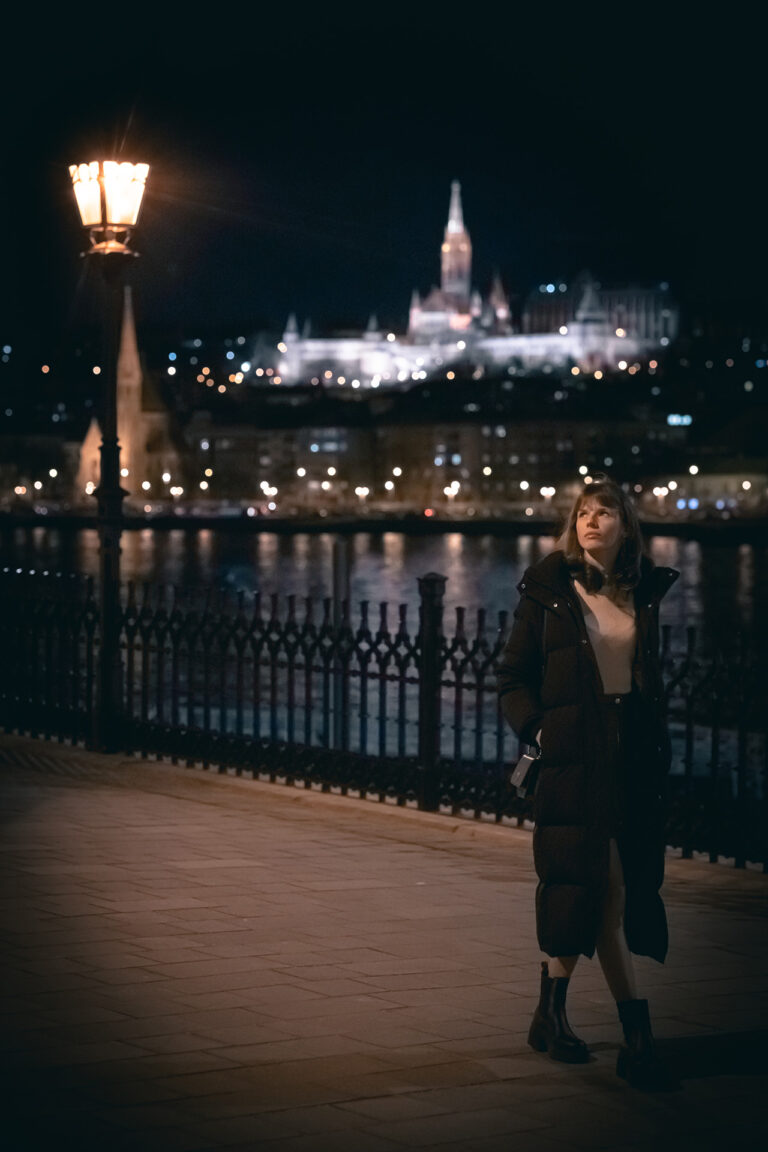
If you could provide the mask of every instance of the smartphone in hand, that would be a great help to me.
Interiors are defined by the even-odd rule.
[[[519,798],[523,799],[532,794],[535,790],[538,774],[537,762],[541,754],[539,750],[534,753],[528,752],[523,754],[518,761],[510,776],[510,785],[516,789]]]

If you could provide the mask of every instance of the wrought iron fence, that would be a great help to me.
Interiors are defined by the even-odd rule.
[[[495,666],[508,630],[507,611],[492,620],[482,608],[473,616],[458,607],[450,633],[444,628],[442,600],[446,578],[431,573],[419,580],[419,621],[409,621],[407,606],[361,603],[355,619],[346,601],[335,619],[331,599],[261,596],[146,585],[124,589],[121,629],[122,665],[120,746],[130,752],[352,794],[520,825],[530,819],[530,801],[519,801],[508,785],[508,768],[517,756],[517,740],[501,718],[496,699]],[[768,867],[767,755],[764,663],[744,646],[734,653],[704,650],[691,628],[680,645],[666,627],[662,630],[662,652],[673,750],[668,841],[689,856],[695,851]],[[96,705],[96,664],[99,644],[98,605],[91,579],[5,569],[0,575],[0,635],[4,656],[0,670],[0,723],[7,729],[63,741],[88,742]]]

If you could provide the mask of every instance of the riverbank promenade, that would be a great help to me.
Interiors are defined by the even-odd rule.
[[[768,1143],[768,877],[758,872],[669,857],[665,892],[672,944],[666,965],[638,959],[641,994],[648,996],[661,1050],[682,1081],[680,1092],[656,1096],[639,1093],[614,1076],[620,1024],[597,962],[580,959],[569,996],[571,1024],[592,1048],[593,1062],[573,1068],[530,1051],[525,1039],[539,984],[530,832],[377,804],[12,736],[0,736],[0,811],[2,815],[2,1147],[8,1152],[83,1150],[306,1152],[402,1152],[411,1148],[451,1152],[565,1152],[572,1149],[753,1149]]]

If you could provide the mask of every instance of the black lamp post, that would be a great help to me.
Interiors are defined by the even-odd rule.
[[[106,298],[106,346],[99,486],[96,491],[100,548],[100,644],[97,677],[97,692],[92,744],[101,751],[119,750],[121,740],[122,667],[120,653],[120,541],[124,492],[120,485],[120,448],[117,435],[117,364],[122,308],[122,287],[126,265],[137,255],[128,246],[132,230],[138,218],[149,167],[145,164],[106,161],[69,166],[81,222],[89,230],[90,248],[84,255],[96,263],[103,279]]]

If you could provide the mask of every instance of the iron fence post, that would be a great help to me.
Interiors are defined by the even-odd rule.
[[[346,623],[345,612],[350,615],[350,548],[349,539],[342,535],[336,535],[333,545],[333,621],[335,640],[335,647],[333,667],[333,747],[339,751],[345,748],[345,730],[348,724],[348,718],[345,714],[345,672],[339,651],[342,627]]]
[[[443,621],[443,599],[447,578],[434,572],[418,578],[420,601],[419,685],[418,734],[419,764],[421,774],[420,807],[429,810],[436,810],[439,802],[437,772],[440,753],[441,696]]]

